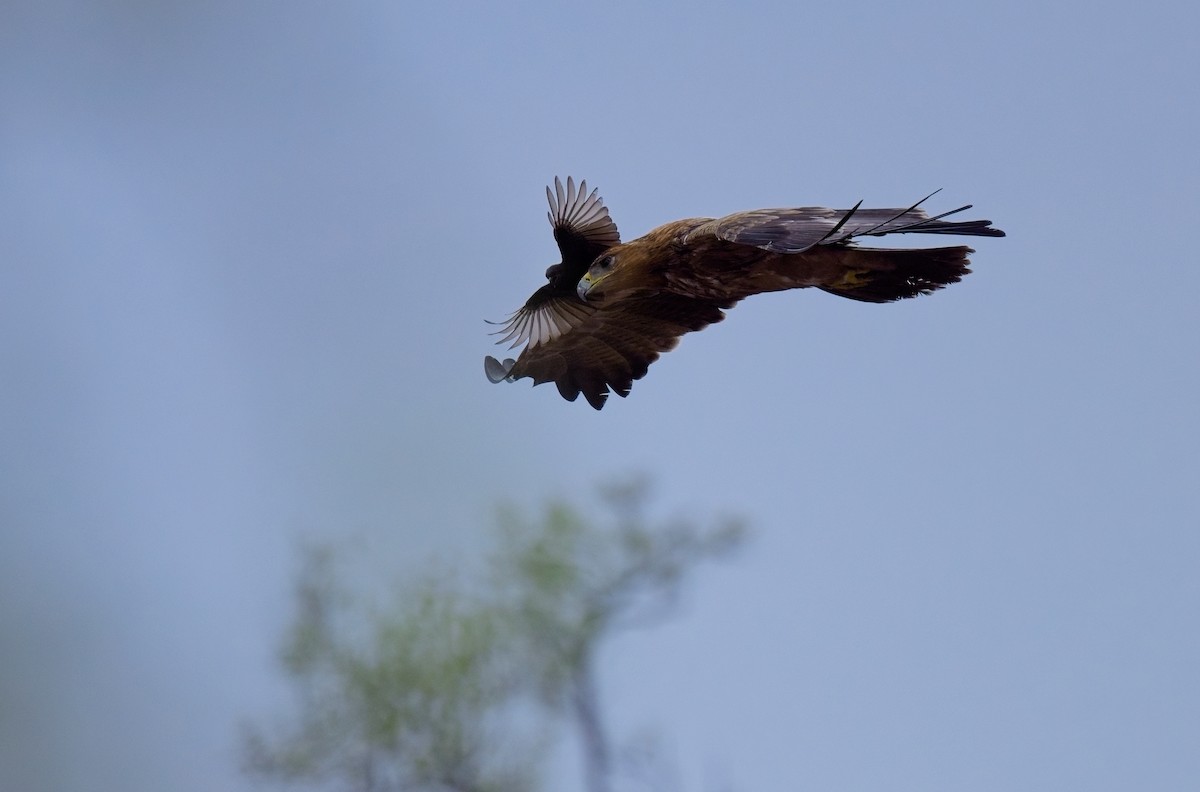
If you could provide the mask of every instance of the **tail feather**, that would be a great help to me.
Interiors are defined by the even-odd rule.
[[[921,249],[885,249],[851,248],[843,251],[846,267],[838,281],[819,286],[822,290],[845,298],[874,303],[884,303],[931,293],[960,280],[970,272],[968,256],[975,251],[965,246]]]

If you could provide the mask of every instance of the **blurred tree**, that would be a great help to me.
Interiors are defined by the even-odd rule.
[[[297,586],[298,613],[283,650],[283,665],[299,694],[299,722],[273,736],[249,727],[245,736],[246,770],[254,775],[289,782],[336,782],[350,790],[447,790],[455,792],[525,792],[535,788],[547,742],[545,712],[572,722],[582,749],[584,781],[588,792],[609,792],[614,774],[613,746],[601,710],[596,663],[603,641],[625,627],[651,623],[667,615],[687,574],[699,561],[724,555],[739,545],[744,531],[732,520],[703,531],[685,520],[652,527],[645,520],[647,488],[641,481],[608,488],[602,494],[615,519],[609,528],[597,528],[564,503],[550,503],[539,521],[530,521],[511,508],[501,512],[501,542],[486,560],[488,572],[472,587],[446,576],[429,576],[410,587],[395,610],[366,620],[338,584],[329,549],[308,549]]]
[[[737,546],[745,533],[739,522],[727,520],[706,531],[683,521],[652,527],[644,520],[648,489],[644,479],[607,487],[602,494],[616,521],[609,530],[597,530],[567,504],[551,503],[540,523],[530,523],[511,512],[502,515],[502,532],[506,539],[493,558],[494,586],[512,613],[527,667],[543,703],[572,720],[581,743],[587,792],[607,792],[613,773],[613,746],[601,712],[596,663],[604,639],[623,628],[649,624],[668,614],[686,573],[702,560],[727,554]]]

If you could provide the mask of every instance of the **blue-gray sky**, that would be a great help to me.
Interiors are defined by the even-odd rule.
[[[834,4],[90,3],[48,1],[0,11],[0,789],[42,791],[238,789],[236,723],[278,713],[286,697],[274,665],[298,537],[354,537],[388,574],[480,544],[497,501],[590,496],[595,484],[631,469],[654,475],[664,510],[699,516],[721,509],[750,517],[758,540],[737,562],[702,576],[678,622],[614,643],[604,678],[614,721],[625,731],[657,727],[687,789],[1104,790],[1188,788],[1200,775],[1200,509],[1199,261],[1192,242],[1200,201],[1197,11],[1181,3]],[[600,413],[561,400],[552,386],[490,385],[482,375],[486,325],[517,307],[556,259],[541,188],[557,174],[598,185],[626,239],[671,219],[779,205],[904,205],[941,186],[934,208],[972,202],[1010,237],[976,242],[975,275],[936,296],[876,307],[803,291],[753,298],[655,364],[648,377]]]

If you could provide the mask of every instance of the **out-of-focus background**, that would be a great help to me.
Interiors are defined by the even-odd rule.
[[[399,577],[434,558],[465,565],[491,526],[496,503],[589,498],[597,482],[633,470],[653,476],[662,509],[700,516],[731,509],[751,520],[757,539],[737,561],[700,576],[678,621],[615,642],[602,679],[615,726],[659,731],[684,789],[1105,790],[1186,788],[1200,776],[1200,521],[1198,182],[1197,10],[1185,3],[629,4],[47,2],[6,5],[0,19],[0,788],[16,792],[253,789],[238,770],[237,723],[277,713],[289,699],[277,663],[300,539],[358,543],[366,576]],[[600,412],[561,400],[552,386],[489,385],[482,372],[487,326],[521,304],[557,256],[545,217],[543,184],[568,173],[599,187],[626,239],[672,219],[774,205],[905,205],[941,186],[932,210],[972,202],[1010,236],[976,241],[975,275],[936,296],[877,307],[804,291],[753,298],[655,364],[648,377]],[[550,789],[576,783],[564,768]]]

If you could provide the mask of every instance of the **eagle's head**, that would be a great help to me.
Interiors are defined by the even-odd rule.
[[[586,302],[596,303],[621,298],[646,289],[647,283],[634,251],[621,249],[623,252],[609,251],[597,258],[578,282],[576,289],[578,296]]]
[[[610,254],[605,254],[596,259],[582,277],[576,287],[578,295],[583,301],[599,301],[603,299],[607,288],[601,285],[613,272],[616,265],[616,257]]]
[[[609,302],[634,296],[656,293],[666,286],[665,269],[679,258],[672,246],[681,222],[663,226],[636,240],[612,246],[595,258],[576,286],[577,295],[583,300],[590,303]]]

